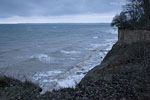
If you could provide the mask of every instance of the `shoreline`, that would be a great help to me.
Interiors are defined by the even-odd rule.
[[[78,84],[88,71],[92,69],[94,67],[100,64],[104,57],[111,48],[112,46],[116,41],[116,39],[113,39],[108,41],[104,44],[103,48],[98,48],[92,52],[91,53],[90,55],[87,55],[87,57],[85,57],[84,61],[77,64],[73,67],[72,67],[67,70],[59,70],[45,71],[29,75],[31,76],[29,77],[25,77],[23,74],[22,76],[17,74],[16,75],[17,79],[24,81],[24,79],[27,79],[32,82],[36,84],[40,84],[38,85],[43,89],[42,94],[43,94],[47,91],[52,91],[54,89],[59,90],[57,89],[65,88],[69,88],[74,87],[75,89],[76,84]],[[16,77],[13,74],[11,75],[7,75],[10,76]],[[67,81],[67,85],[66,83]]]
[[[10,93],[14,98],[18,98],[18,95],[14,94],[12,94],[13,92],[12,91],[19,93],[19,97],[25,100],[31,96],[30,99],[35,100],[40,99],[38,100],[43,100],[52,99],[57,100],[76,99],[74,100],[82,99],[80,100],[90,99],[92,100],[99,99],[103,100],[110,99],[116,100],[121,99],[137,100],[137,99],[141,100],[150,98],[149,90],[150,88],[150,84],[148,83],[148,79],[147,74],[143,68],[138,65],[144,64],[142,59],[140,62],[136,58],[130,62],[131,56],[138,56],[137,54],[141,51],[140,47],[144,47],[142,42],[138,43],[135,43],[127,45],[127,44],[123,45],[119,45],[115,44],[111,50],[104,59],[101,64],[95,67],[86,74],[86,75],[79,84],[77,84],[75,88],[65,88],[57,90],[53,90],[52,92],[46,92],[45,94],[41,95],[40,96],[41,89],[38,85],[36,88],[34,88],[36,92],[31,95],[32,89],[30,89],[36,86],[34,85],[28,85],[29,87],[24,90],[22,90],[22,86],[24,87],[24,84],[26,88],[26,83],[27,82],[23,83],[16,80],[7,82],[12,84],[12,85],[4,86],[0,88],[0,90],[6,90],[0,93]],[[150,43],[148,42],[149,43],[144,43],[149,51],[150,48]],[[21,86],[16,86],[16,83],[15,84],[12,82],[16,82],[17,81],[17,83],[22,84]],[[15,88],[20,89],[21,89],[21,92],[16,90]],[[0,96],[0,98],[5,98],[4,94],[3,96]],[[129,50],[127,52],[123,52],[127,50]],[[3,80],[5,82],[7,78]],[[0,83],[2,83],[2,80],[0,80]],[[125,60],[121,62],[120,61],[120,60]],[[145,56],[140,56],[145,58]],[[15,79],[11,79],[9,80],[13,80]],[[145,76],[146,74],[146,77],[142,77]],[[122,55],[127,55],[125,56]],[[16,99],[11,99],[14,100]]]
[[[17,78],[16,79],[23,81],[26,79],[36,84],[40,84],[39,85],[42,89],[43,90],[41,94],[43,94],[48,91],[52,91],[54,89],[59,90],[57,89],[68,88],[74,87],[75,89],[76,84],[78,84],[88,71],[95,67],[95,66],[99,65],[107,53],[111,48],[113,44],[114,44],[116,40],[115,39],[107,41],[109,42],[106,43],[108,44],[104,44],[103,48],[98,48],[91,53],[91,54],[86,57],[87,60],[84,61],[77,64],[76,65],[76,66],[69,68],[71,69],[65,70],[56,70],[44,72],[36,73],[32,75],[28,78],[23,75],[22,76],[17,74],[16,75]],[[53,74],[56,75],[53,79],[50,79],[51,75],[53,76]],[[16,77],[12,74],[13,75],[8,75],[9,76],[11,77],[12,76],[15,78]],[[89,58],[90,56],[90,60]],[[67,85],[66,83],[67,81]],[[6,74],[7,75],[7,72]],[[58,78],[55,78],[56,77]]]

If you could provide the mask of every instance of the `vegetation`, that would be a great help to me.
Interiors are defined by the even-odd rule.
[[[125,29],[150,29],[150,5],[149,7],[150,3],[150,0],[128,0],[128,3],[123,7],[123,11],[118,15],[115,16],[111,24],[113,26],[117,26],[118,28]]]
[[[39,100],[37,99],[39,95],[41,90],[38,86],[38,85],[33,84],[33,83],[28,81],[22,82],[11,77],[3,76],[1,76],[0,79],[0,100]]]

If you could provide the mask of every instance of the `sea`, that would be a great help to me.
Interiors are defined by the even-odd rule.
[[[116,44],[117,38],[117,28],[112,28],[109,23],[98,23],[94,24],[88,23],[85,24],[81,23],[57,23],[53,24],[0,24],[0,73],[22,80],[26,79],[31,81],[39,85],[43,90],[41,93],[45,93],[47,91],[51,91],[55,89],[66,88],[70,87],[74,88],[81,80],[86,74],[89,70],[98,65],[99,65],[107,53],[112,47],[115,42]]]

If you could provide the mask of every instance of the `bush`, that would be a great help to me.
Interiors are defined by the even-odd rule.
[[[148,0],[128,0],[131,2],[127,4],[126,4],[123,11],[118,15],[115,16],[111,24],[113,26],[115,26],[119,28],[128,29],[150,29],[150,8],[149,4],[150,6],[150,1]]]

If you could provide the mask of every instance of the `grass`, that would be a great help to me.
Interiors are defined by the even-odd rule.
[[[40,93],[40,89],[41,90],[38,85],[33,84],[33,83],[28,81],[22,82],[13,78],[5,76],[1,76],[0,79],[0,100],[29,100],[33,99],[37,100],[36,99]]]

